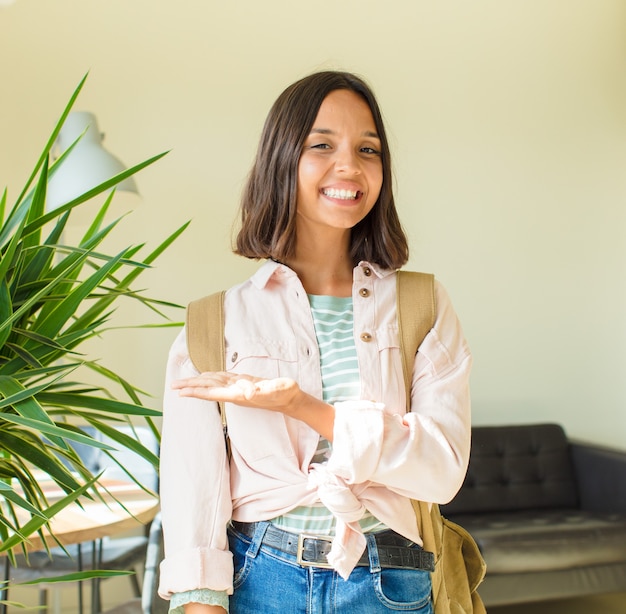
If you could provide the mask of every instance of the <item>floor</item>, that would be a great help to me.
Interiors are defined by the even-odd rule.
[[[528,614],[530,611],[533,614],[626,614],[626,592],[623,593],[582,598],[553,601],[539,603],[494,607],[488,609],[488,614]]]
[[[626,614],[626,591],[624,593],[550,602],[488,608],[488,614],[542,614]],[[127,578],[113,578],[102,582],[102,592],[105,609],[111,608],[131,598],[130,584]],[[76,586],[69,586],[58,591],[57,596],[61,598],[58,612],[65,614],[78,614],[76,599]],[[33,588],[21,588],[14,590],[11,596],[13,600],[20,600],[31,607],[37,604],[37,590]],[[8,607],[8,614],[23,614],[28,611],[17,607]],[[54,614],[53,602],[55,598],[51,596],[49,613]],[[85,599],[89,604],[89,592],[86,591]],[[89,611],[86,607],[85,614]]]

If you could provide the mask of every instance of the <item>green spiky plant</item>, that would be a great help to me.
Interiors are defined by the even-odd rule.
[[[74,450],[73,442],[111,450],[79,428],[79,424],[88,425],[115,442],[115,447],[129,449],[156,466],[159,459],[137,439],[114,428],[121,423],[147,423],[158,437],[153,419],[161,413],[142,404],[142,393],[119,374],[82,354],[79,346],[95,336],[105,335],[113,311],[121,298],[138,301],[160,316],[158,326],[175,326],[162,311],[177,306],[147,297],[143,291],[134,290],[137,279],[184,230],[186,223],[145,256],[140,256],[143,245],[129,247],[112,256],[103,251],[103,242],[120,221],[104,221],[113,193],[106,198],[80,242],[74,246],[63,243],[64,229],[74,208],[113,188],[120,182],[163,157],[161,153],[125,171],[49,213],[45,208],[47,182],[75,146],[76,142],[53,163],[50,153],[62,126],[84,84],[86,75],[74,92],[51,135],[31,175],[13,207],[8,210],[6,188],[0,200],[0,408],[0,553],[12,557],[15,549],[24,551],[29,535],[41,532],[55,514],[81,496],[95,496],[94,477]],[[50,506],[40,487],[36,475],[43,470],[65,492],[65,497]],[[95,371],[102,385],[82,383],[77,375],[85,368]]]

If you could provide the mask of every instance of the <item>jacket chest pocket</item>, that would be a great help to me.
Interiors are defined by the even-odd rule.
[[[370,354],[363,352],[363,362],[366,366],[366,376],[362,378],[363,398],[368,398],[384,402],[386,406],[386,411],[391,414],[404,413],[406,403],[405,388],[399,339],[397,327],[382,327],[375,332],[376,342],[376,348],[371,348]],[[369,346],[363,349],[370,350]]]
[[[230,372],[252,375],[258,377],[269,379],[280,377],[290,377],[295,379],[297,375],[297,353],[295,339],[289,340],[274,340],[259,339],[255,340],[245,340],[231,345],[227,343],[226,352],[226,369]]]

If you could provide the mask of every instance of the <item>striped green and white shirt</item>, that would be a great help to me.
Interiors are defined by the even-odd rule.
[[[352,297],[342,297],[309,295],[309,297],[319,351],[324,401],[331,404],[341,401],[355,400],[360,398],[360,376],[354,337]],[[325,535],[334,535],[336,520],[331,513],[322,503],[318,503],[312,506],[301,506],[271,521],[285,530],[302,533]],[[325,438],[321,437],[313,462],[318,463],[326,463],[332,446]],[[366,511],[360,523],[364,533],[385,528],[383,524]]]

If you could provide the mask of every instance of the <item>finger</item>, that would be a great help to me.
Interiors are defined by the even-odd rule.
[[[232,386],[228,387],[214,386],[216,387],[200,386],[193,386],[191,387],[178,388],[178,395],[182,397],[193,397],[198,399],[221,402],[224,401],[234,401],[244,397],[240,391],[235,391]]]
[[[207,372],[193,377],[172,381],[172,389],[178,389],[190,387],[215,386],[221,386],[228,385],[230,378],[230,374],[221,372]]]
[[[206,400],[239,402],[252,399],[256,395],[257,391],[254,383],[245,379],[241,379],[227,378],[230,380],[226,383],[214,381],[218,378],[212,378],[213,383],[209,383],[208,378],[196,378],[187,381],[192,383],[186,386],[181,386],[177,388],[179,396],[188,397],[193,397]]]

